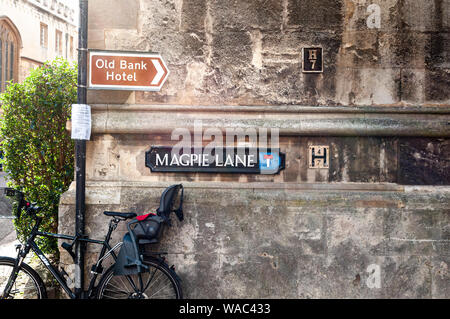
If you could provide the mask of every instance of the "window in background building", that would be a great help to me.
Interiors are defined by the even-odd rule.
[[[12,81],[17,81],[18,73],[18,52],[20,48],[19,43],[19,39],[16,31],[7,18],[3,18],[5,19],[0,19],[0,92],[3,92],[7,86],[7,82]]]
[[[5,70],[4,75],[4,81],[3,90],[5,90],[7,86],[7,82],[9,79],[8,73],[9,73],[8,53],[8,48],[9,46],[7,41],[6,40],[4,47],[4,58],[3,69]]]
[[[48,27],[46,24],[42,23],[40,25],[40,46],[43,48],[48,48]]]
[[[66,32],[65,37],[65,59],[68,59],[68,49],[69,45],[68,40],[69,42],[68,38],[68,34]]]
[[[74,41],[73,36],[70,36],[70,58],[73,59],[74,57]]]
[[[55,51],[57,55],[62,56],[62,32],[58,30],[56,30],[55,37]]]
[[[14,45],[11,41],[10,46],[10,61],[9,76],[8,80],[13,80],[14,74]]]

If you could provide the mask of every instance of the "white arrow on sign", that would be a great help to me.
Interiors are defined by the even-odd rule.
[[[164,74],[165,73],[164,70],[161,65],[158,59],[152,59],[152,62],[157,71],[157,73],[151,83],[151,85],[157,85]]]

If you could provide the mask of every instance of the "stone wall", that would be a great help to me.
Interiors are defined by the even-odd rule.
[[[161,245],[155,249],[169,250],[168,262],[176,265],[187,297],[198,298],[266,297],[285,298],[365,297],[372,298],[448,298],[449,232],[449,118],[449,49],[448,45],[450,0],[320,0],[244,1],[188,0],[146,1],[95,0],[89,2],[89,49],[159,52],[172,72],[160,92],[89,90],[88,101],[92,107],[93,135],[87,145],[87,233],[98,238],[106,229],[108,220],[101,212],[106,210],[143,212],[156,209],[161,191],[171,184],[181,182],[185,185],[186,220],[167,231]],[[203,174],[152,173],[145,167],[144,156],[152,145],[174,145],[170,135],[176,127],[192,130],[200,120],[204,128],[235,129],[278,128],[280,135],[280,150],[286,154],[286,169],[277,175]],[[324,55],[324,72],[317,74],[302,73],[301,48],[322,46]],[[60,231],[73,233],[75,183],[60,201]],[[330,164],[328,169],[311,169],[308,165],[308,147],[312,145],[327,145],[330,149]],[[124,232],[123,225],[113,239],[119,241]],[[62,261],[69,262],[68,255],[62,252]],[[92,247],[87,259],[94,261]]]
[[[245,1],[233,0],[188,0],[148,1],[130,0],[125,3],[120,0],[100,0],[90,2],[89,47],[99,49],[149,51],[162,53],[172,73],[161,92],[135,92],[133,102],[140,104],[164,103],[198,105],[224,104],[267,105],[294,104],[319,105],[448,105],[450,100],[449,85],[449,20],[450,3],[446,0],[316,0],[312,1],[294,0]],[[322,46],[324,51],[324,74],[305,74],[301,72],[301,48],[309,46]],[[374,3],[380,10],[380,25],[371,23]],[[102,100],[96,93],[95,101]]]
[[[395,186],[383,191],[366,184],[348,184],[339,191],[328,184],[314,184],[306,186],[273,183],[269,186],[256,183],[185,183],[185,220],[181,223],[173,217],[174,226],[165,231],[162,243],[152,248],[157,251],[168,251],[167,262],[176,266],[186,298],[449,298],[449,218],[448,203],[450,199],[448,188],[403,187]],[[106,182],[89,182],[87,186],[87,231],[92,237],[100,239],[107,229],[109,219],[102,214],[103,210],[134,211],[141,212],[154,210],[158,205],[159,196],[168,183]],[[74,193],[72,189],[63,197],[60,221],[64,229],[74,229]],[[125,232],[124,225],[119,225],[112,242],[119,241]],[[96,250],[92,244],[87,264],[94,264]]]
[[[242,183],[255,182],[302,183],[315,183],[319,182],[340,183],[397,183],[407,185],[450,185],[450,147],[449,140],[445,138],[365,137],[337,137],[281,136],[279,142],[281,150],[286,153],[286,169],[275,175],[259,175],[199,173],[153,173],[145,165],[145,153],[150,149],[150,145],[175,145],[168,135],[124,134],[94,135],[87,149],[87,160],[90,165],[86,168],[87,179],[93,181],[137,181],[141,182],[176,181],[180,180],[206,182],[237,182]],[[308,148],[313,145],[329,145],[331,157],[329,168],[317,169],[309,167]]]

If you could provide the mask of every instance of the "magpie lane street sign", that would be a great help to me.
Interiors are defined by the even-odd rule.
[[[285,169],[285,154],[278,149],[240,148],[227,148],[212,150],[208,150],[204,148],[197,150],[195,148],[175,150],[170,146],[153,146],[145,153],[145,164],[152,172],[193,173],[228,173],[251,174],[276,174]]]

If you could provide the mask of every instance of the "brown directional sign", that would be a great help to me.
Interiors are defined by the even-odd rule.
[[[107,51],[90,51],[89,66],[89,88],[94,89],[133,90],[159,91],[167,78],[169,71],[163,59],[159,54],[135,52]]]

